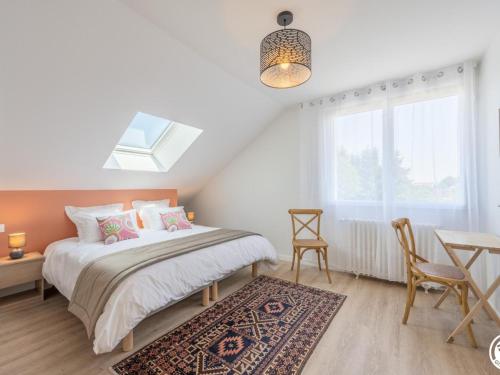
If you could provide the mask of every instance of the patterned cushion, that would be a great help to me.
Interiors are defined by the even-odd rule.
[[[178,230],[189,229],[193,228],[187,219],[185,215],[184,211],[175,211],[173,212],[168,212],[160,214],[162,221],[167,231],[172,232]]]
[[[461,270],[458,267],[447,265],[428,263],[419,263],[416,267],[422,272],[431,276],[435,276],[453,279],[458,280],[463,280],[465,277]]]
[[[104,237],[104,243],[107,245],[120,241],[137,238],[139,237],[138,230],[136,226],[132,215],[135,215],[135,209],[134,212],[128,212],[124,214],[102,217],[98,217],[97,220],[100,230]]]

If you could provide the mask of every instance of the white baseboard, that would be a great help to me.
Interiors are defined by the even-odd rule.
[[[311,252],[310,257],[306,256],[302,259],[301,264],[302,265],[317,267],[317,262],[315,258],[314,259]],[[293,255],[291,254],[286,254],[278,253],[278,256],[279,260],[289,262],[291,263],[293,259]],[[351,273],[357,275],[356,273],[349,271],[344,270],[346,269],[341,269],[331,264],[329,264],[329,269],[334,271],[341,272]]]

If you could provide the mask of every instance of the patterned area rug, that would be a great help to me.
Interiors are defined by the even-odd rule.
[[[115,374],[170,374],[181,375],[208,374],[212,375],[269,374],[299,374],[311,353],[344,301],[346,296],[266,276],[261,276],[250,283],[112,367]]]

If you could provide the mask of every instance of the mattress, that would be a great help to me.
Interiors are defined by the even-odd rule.
[[[264,265],[271,265],[277,263],[277,252],[267,239],[257,235],[242,238],[202,249],[157,263],[140,270],[129,277],[118,286],[109,299],[96,325],[94,336],[93,350],[97,354],[112,351],[132,329],[150,314],[181,299],[215,280],[221,279],[235,271],[256,261],[264,261]],[[43,269],[43,274],[46,280],[53,285],[69,300],[71,296],[79,274],[85,265],[101,256],[148,244],[210,231],[216,228],[194,225],[192,229],[173,232],[141,230],[139,238],[106,245],[102,243],[79,243],[77,238],[69,238],[49,244],[45,252],[46,258]]]

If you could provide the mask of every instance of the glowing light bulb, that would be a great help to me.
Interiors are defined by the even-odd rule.
[[[291,63],[282,63],[279,65],[282,70],[287,70],[289,68],[290,64]]]

